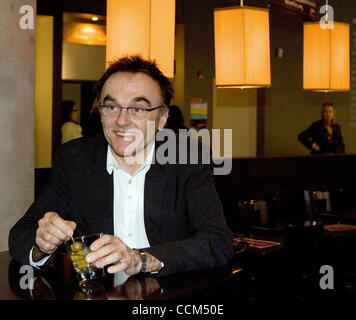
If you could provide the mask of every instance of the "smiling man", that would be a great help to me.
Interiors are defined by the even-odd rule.
[[[206,164],[159,164],[155,162],[156,152],[161,142],[156,139],[158,131],[164,128],[168,115],[168,109],[173,93],[170,81],[161,73],[154,62],[144,60],[137,55],[120,59],[110,66],[95,86],[103,129],[103,133],[95,137],[75,140],[60,146],[54,159],[52,176],[49,183],[38,199],[12,229],[9,236],[10,255],[21,262],[39,268],[46,266],[64,241],[72,236],[101,232],[105,234],[93,243],[87,261],[106,268],[109,273],[124,272],[128,275],[144,272],[154,272],[161,276],[184,271],[224,266],[232,259],[232,235],[226,224],[221,204],[216,193],[210,166]]]

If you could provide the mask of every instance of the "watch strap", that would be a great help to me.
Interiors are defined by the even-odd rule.
[[[139,254],[141,261],[141,268],[139,272],[141,273],[145,273],[147,268],[147,255],[145,251],[138,249],[137,249],[134,251],[138,254]]]

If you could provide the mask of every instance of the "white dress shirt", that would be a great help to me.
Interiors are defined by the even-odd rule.
[[[110,175],[113,174],[114,191],[113,208],[114,214],[113,219],[114,231],[114,235],[120,238],[128,247],[140,249],[140,248],[149,247],[149,243],[146,232],[144,221],[144,195],[145,177],[147,172],[150,168],[152,161],[154,148],[154,144],[146,157],[145,161],[137,171],[133,175],[129,174],[126,170],[119,166],[112,153],[110,147],[108,147],[107,156],[107,170]]]

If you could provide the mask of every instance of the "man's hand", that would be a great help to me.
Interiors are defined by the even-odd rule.
[[[130,248],[119,238],[112,235],[105,234],[100,238],[93,242],[90,248],[93,251],[86,256],[87,262],[95,264],[99,269],[108,265],[112,265],[106,270],[110,273],[114,273],[122,271],[129,275],[133,275],[139,273],[141,266],[141,260],[140,255]],[[160,261],[151,255],[147,254],[147,272],[158,271],[161,269],[161,265]]]
[[[33,261],[37,261],[41,259],[45,254],[50,254],[54,252],[59,246],[63,242],[70,239],[76,226],[75,222],[62,219],[56,212],[47,212],[42,219],[38,220],[38,227],[36,231],[35,245],[33,252]]]

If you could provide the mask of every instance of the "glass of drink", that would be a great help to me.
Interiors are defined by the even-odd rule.
[[[100,233],[95,233],[74,238],[73,238],[65,242],[66,249],[70,256],[74,268],[79,281],[83,281],[90,280],[101,277],[105,275],[104,268],[98,268],[93,264],[89,264],[86,260],[86,256],[90,251],[90,245],[104,234]]]

